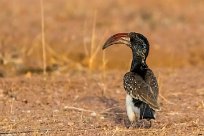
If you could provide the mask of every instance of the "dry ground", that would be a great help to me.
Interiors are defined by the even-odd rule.
[[[127,124],[127,120],[124,103],[125,95],[122,85],[121,87],[123,72],[112,72],[106,73],[104,78],[102,74],[78,73],[55,76],[49,76],[46,81],[38,76],[30,77],[5,78],[0,80],[1,96],[0,111],[1,109],[0,124],[0,132],[2,133],[40,135],[40,134],[59,135],[129,135],[133,134],[154,135],[204,135],[204,87],[203,89],[204,83],[200,81],[203,79],[204,73],[199,69],[194,69],[194,72],[190,69],[167,70],[155,69],[156,73],[159,78],[160,88],[160,102],[162,109],[157,115],[157,119],[154,123],[152,128],[148,129],[137,128],[135,129],[128,129],[125,127]],[[181,72],[184,75],[180,76]]]
[[[103,135],[185,135],[192,135],[199,136],[204,135],[204,70],[204,37],[203,39],[204,28],[203,8],[204,2],[201,0],[182,0],[178,1],[166,0],[165,1],[159,0],[129,0],[128,2],[124,0],[102,0],[104,1],[89,0],[89,2],[82,0],[54,0],[44,1],[44,17],[46,50],[47,76],[43,75],[41,18],[40,0],[0,0],[0,7],[0,124],[0,135]],[[111,35],[118,32],[129,32],[135,31],[143,34],[148,37],[151,47],[148,63],[155,73],[158,79],[160,88],[160,96],[159,98],[162,110],[157,114],[157,118],[152,128],[148,129],[140,128],[131,129],[125,128],[128,122],[125,111],[125,92],[122,86],[122,79],[124,74],[128,71],[131,58],[131,52],[124,46],[118,46],[112,47],[103,54],[101,48],[104,41]]]

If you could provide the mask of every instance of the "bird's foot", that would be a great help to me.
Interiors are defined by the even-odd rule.
[[[151,128],[152,125],[152,121],[150,120],[148,121],[144,119],[140,120],[137,122],[137,124],[139,128]]]
[[[127,123],[126,121],[125,126],[130,129],[139,128],[151,128],[153,123],[152,120],[151,120],[141,119],[143,120],[139,120]]]
[[[129,128],[130,129],[136,128],[137,126],[137,122],[131,122]]]

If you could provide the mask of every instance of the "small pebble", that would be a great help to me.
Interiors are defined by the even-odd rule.
[[[96,114],[97,113],[93,112],[92,111],[91,116],[96,116]]]

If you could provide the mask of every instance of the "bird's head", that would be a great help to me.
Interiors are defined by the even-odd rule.
[[[146,37],[139,33],[131,32],[129,33],[118,33],[114,35],[109,38],[108,39],[105,43],[103,47],[103,49],[105,49],[110,46],[114,44],[124,44],[131,48],[133,52],[134,56],[135,54],[137,58],[141,58],[142,62],[146,62],[145,61],[148,55],[149,51],[149,43]]]

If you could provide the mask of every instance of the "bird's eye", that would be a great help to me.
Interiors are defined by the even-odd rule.
[[[144,53],[148,50],[145,49],[143,49],[143,53]]]

